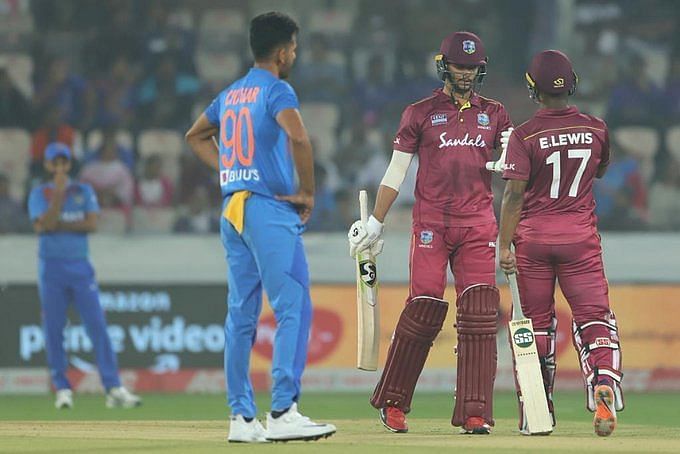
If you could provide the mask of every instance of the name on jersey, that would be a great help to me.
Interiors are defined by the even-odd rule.
[[[260,179],[259,174],[257,169],[237,169],[235,170],[224,170],[220,171],[220,185],[224,186],[230,183],[241,181],[259,181]]]
[[[593,144],[592,132],[579,132],[575,133],[570,133],[546,136],[539,139],[539,145],[541,149],[545,149],[553,147],[569,145],[588,144]]]
[[[486,147],[486,144],[481,135],[481,133],[474,138],[470,137],[467,132],[463,138],[446,139],[447,132],[444,132],[439,136],[440,140],[439,149],[447,147],[464,146],[468,146],[484,148]]]
[[[252,103],[256,102],[260,91],[260,87],[250,87],[248,88],[241,88],[235,89],[228,91],[224,99],[224,105],[231,105],[248,103]]]

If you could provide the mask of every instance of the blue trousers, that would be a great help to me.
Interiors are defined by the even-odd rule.
[[[273,199],[254,194],[246,201],[244,229],[240,235],[226,219],[222,218],[221,237],[226,253],[229,289],[227,301],[228,311],[225,323],[225,369],[228,402],[233,414],[240,414],[246,417],[255,417],[257,413],[250,375],[250,356],[256,337],[256,329],[262,306],[262,289],[266,291],[277,325],[274,341],[272,365],[272,410],[284,410],[299,399],[301,384],[301,377],[305,367],[312,314],[308,269],[301,236],[303,229],[298,215],[290,205]]]
[[[104,313],[99,301],[98,287],[95,278],[94,269],[87,259],[39,259],[38,286],[41,302],[43,326],[48,364],[53,385],[57,390],[71,388],[65,373],[69,364],[64,347],[64,329],[66,325],[68,305],[73,303],[78,311],[93,346],[102,383],[106,390],[120,385],[117,362],[108,333]]]

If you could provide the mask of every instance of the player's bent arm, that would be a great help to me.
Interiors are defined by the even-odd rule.
[[[185,135],[185,139],[192,150],[202,161],[214,169],[219,171],[219,150],[213,138],[219,134],[219,128],[211,123],[208,119],[205,114],[201,114]]]
[[[393,150],[392,158],[379,187],[376,199],[373,215],[378,221],[383,222],[389,210],[396,199],[413,157],[413,154],[404,152],[397,150]]]
[[[93,233],[97,230],[98,220],[98,216],[96,212],[88,212],[84,220],[74,221],[69,222],[63,221],[59,221],[56,230],[60,231],[69,232],[89,233]]]
[[[64,201],[65,191],[60,191],[55,189],[49,203],[47,211],[34,222],[34,229],[36,233],[42,233],[56,230],[58,226],[62,207]]]
[[[524,193],[527,185],[527,181],[511,179],[507,181],[503,197],[501,211],[501,216],[499,232],[499,250],[509,250],[522,210],[524,201]]]
[[[314,168],[312,148],[306,129],[303,123],[301,115],[297,109],[290,108],[280,111],[276,116],[276,121],[284,130],[291,141],[293,156],[300,183],[300,192],[310,195],[314,194],[315,187],[314,176]]]

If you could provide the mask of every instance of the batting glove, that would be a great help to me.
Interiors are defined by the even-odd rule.
[[[501,137],[500,141],[501,145],[501,155],[499,160],[495,161],[491,161],[486,163],[486,169],[498,173],[502,173],[505,168],[505,158],[510,137],[514,129],[511,127],[506,130],[501,132]]]
[[[381,237],[383,231],[384,225],[373,216],[371,216],[365,225],[360,219],[353,223],[348,232],[349,248],[349,253],[352,258],[356,257],[357,252],[362,252],[368,250],[374,257],[380,254],[383,250],[384,242]]]

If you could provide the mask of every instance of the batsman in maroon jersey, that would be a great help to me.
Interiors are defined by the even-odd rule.
[[[475,89],[486,73],[487,58],[481,40],[472,32],[456,32],[446,37],[435,60],[444,88],[435,90],[432,95],[406,107],[394,143],[392,160],[380,185],[373,214],[365,225],[360,221],[355,222],[349,232],[350,254],[369,248],[376,254],[382,250],[382,223],[399,190],[413,155],[417,154],[419,159],[410,250],[410,280],[409,295],[397,325],[382,375],[370,402],[378,410],[382,423],[393,432],[408,431],[405,416],[410,410],[412,395],[433,341],[441,329],[448,310],[448,302],[442,300],[447,282],[447,268],[453,271],[458,298],[456,322],[458,336],[456,401],[452,419],[453,426],[462,426],[464,433],[488,433],[494,424],[492,413],[492,396],[496,370],[496,330],[499,295],[495,285],[495,253],[497,227],[492,205],[491,175],[485,164],[492,160],[493,152],[501,148],[501,134],[512,126],[506,110],[499,102],[480,96]]]
[[[568,105],[568,96],[574,94],[578,79],[567,56],[559,51],[549,50],[536,54],[526,75],[531,97],[542,106],[530,120],[518,127],[510,136],[503,178],[508,180],[503,197],[499,242],[500,265],[507,274],[517,272],[523,313],[532,320],[550,409],[555,424],[552,396],[556,365],[555,350],[556,323],[554,295],[556,278],[570,306],[573,318],[573,342],[579,356],[587,393],[587,407],[595,413],[594,425],[597,435],[611,435],[616,423],[616,411],[623,409],[621,358],[616,319],[609,306],[608,285],[604,271],[600,238],[597,231],[592,188],[594,179],[604,176],[609,160],[609,142],[607,126],[602,119],[580,113],[576,107]],[[509,248],[514,241],[516,253]]]

